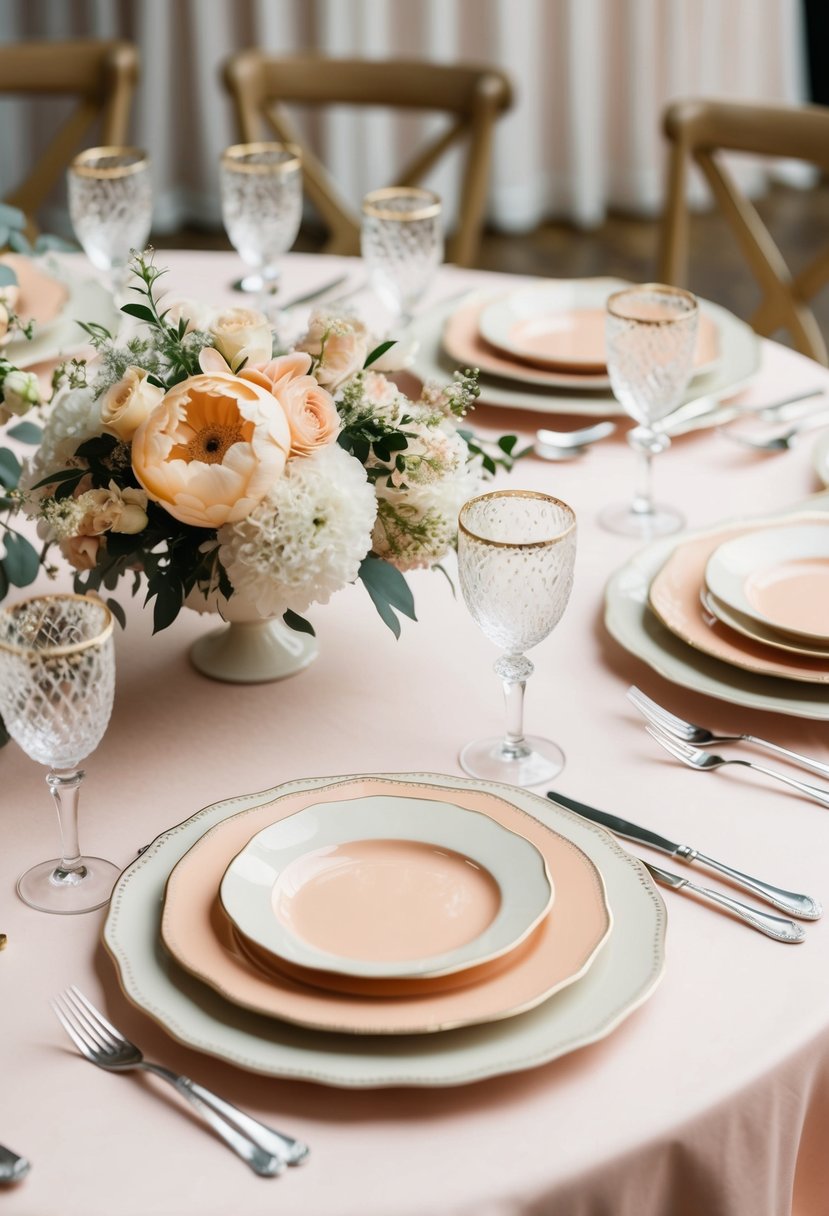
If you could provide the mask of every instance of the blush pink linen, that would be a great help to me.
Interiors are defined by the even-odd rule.
[[[14,879],[29,865],[55,853],[55,824],[41,770],[12,745],[0,752],[2,824],[0,927],[10,942],[0,956],[0,1140],[33,1160],[30,1177],[1,1196],[4,1216],[261,1216],[276,1210],[313,1216],[818,1216],[829,1213],[829,1168],[824,1144],[829,1117],[829,919],[808,925],[805,945],[785,948],[682,896],[668,892],[667,974],[651,1000],[605,1040],[532,1072],[451,1090],[344,1091],[256,1077],[180,1046],[124,998],[99,938],[104,913],[56,918],[26,908],[14,895]],[[216,623],[189,613],[156,638],[138,602],[127,602],[128,629],[117,638],[116,704],[110,729],[86,767],[80,823],[83,848],[126,865],[155,835],[216,800],[317,773],[457,772],[460,745],[503,728],[498,682],[490,667],[496,655],[441,579],[423,571],[412,576],[419,623],[406,622],[398,643],[377,620],[361,587],[350,588],[312,615],[322,647],[318,661],[287,683],[243,687],[210,683],[188,666],[186,650]],[[628,817],[769,880],[829,900],[829,816],[820,807],[739,770],[697,775],[663,756],[623,693],[633,682],[680,714],[726,731],[747,730],[829,761],[826,724],[740,709],[673,686],[613,644],[600,621],[605,580],[637,547],[596,528],[599,507],[630,497],[634,469],[622,435],[597,445],[584,460],[552,465],[530,458],[519,463],[509,484],[552,493],[573,505],[580,524],[573,599],[554,634],[531,654],[537,670],[527,689],[527,728],[554,736],[568,755],[557,789]],[[153,1058],[181,1071],[312,1145],[310,1162],[274,1181],[257,1179],[150,1079],[108,1075],[79,1060],[53,1016],[48,1001],[74,982]],[[684,510],[694,528],[781,509],[819,490],[806,438],[784,457],[767,459],[703,432],[678,439],[656,468],[657,488]],[[240,264],[233,254],[164,253],[170,292],[229,305]],[[829,371],[773,343],[763,342],[763,368],[744,400],[761,403],[829,382]],[[284,296],[311,290],[346,270],[359,280],[359,262],[297,255],[284,259]],[[483,286],[503,295],[520,280],[443,267],[433,298]],[[485,435],[514,430],[531,440],[539,416],[481,408],[471,421]],[[367,294],[358,301],[378,328],[384,316]],[[717,879],[697,869],[696,880],[715,887]],[[51,589],[70,590],[68,570]]]

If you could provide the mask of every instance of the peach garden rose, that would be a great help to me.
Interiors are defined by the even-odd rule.
[[[241,372],[240,376],[269,390],[285,411],[291,433],[291,455],[309,455],[315,448],[334,441],[340,429],[340,420],[333,398],[309,372],[312,360],[308,353],[294,352]]]
[[[246,518],[283,473],[291,445],[290,428],[284,411],[269,391],[256,384],[227,373],[196,374],[173,387],[136,431],[132,446],[132,469],[150,497],[183,523],[207,529]]]

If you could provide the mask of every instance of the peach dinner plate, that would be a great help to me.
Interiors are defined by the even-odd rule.
[[[520,288],[484,306],[479,314],[478,325],[481,336],[489,345],[513,358],[545,368],[588,375],[607,375],[605,339],[605,301],[619,285],[612,280],[590,280],[554,281]],[[710,369],[719,358],[719,340],[716,327],[710,316],[700,313],[694,357],[695,375]]]
[[[706,566],[711,556],[718,547],[731,539],[763,529],[790,528],[793,521],[803,522],[826,517],[803,515],[755,525],[741,523],[710,532],[678,545],[651,582],[648,601],[656,615],[669,630],[687,644],[726,663],[755,673],[814,684],[829,684],[829,660],[780,651],[733,630],[709,614],[702,601]]]
[[[595,864],[572,842],[495,795],[481,791],[358,778],[329,786],[322,790],[297,792],[232,816],[203,835],[171,871],[167,884],[161,923],[162,942],[179,965],[238,1006],[313,1029],[361,1035],[396,1035],[421,1034],[503,1019],[531,1009],[585,973],[610,933],[612,921],[602,878]],[[340,993],[313,988],[277,971],[266,972],[235,948],[216,895],[228,864],[257,832],[311,806],[362,799],[379,795],[425,799],[483,813],[505,828],[526,838],[542,855],[557,893],[550,912],[517,950],[494,961],[485,977],[459,988],[437,991],[434,980],[423,980],[423,993],[393,997]]]
[[[59,317],[69,297],[69,290],[66,284],[49,275],[31,258],[20,254],[6,253],[0,258],[0,262],[10,267],[16,275],[18,282],[13,307],[23,320],[35,322],[38,331],[42,332],[47,325]],[[0,288],[0,297],[4,291]]]
[[[312,806],[257,832],[227,867],[218,893],[223,909],[242,935],[280,960],[307,968],[366,978],[410,979],[442,976],[481,964],[513,950],[547,914],[555,895],[543,858],[532,843],[486,816],[445,801],[379,795]]]

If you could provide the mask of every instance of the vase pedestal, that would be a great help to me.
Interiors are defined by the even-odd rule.
[[[280,680],[303,670],[317,657],[318,647],[315,639],[310,635],[291,630],[279,620],[257,620],[248,622],[233,622],[207,634],[192,645],[189,652],[190,661],[199,672],[213,679],[235,683],[258,683]]]

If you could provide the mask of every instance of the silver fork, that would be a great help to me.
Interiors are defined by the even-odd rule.
[[[778,756],[807,770],[829,778],[829,764],[818,761],[759,737],[748,734],[717,734],[704,727],[687,721],[665,709],[635,686],[631,686],[627,692],[628,698],[646,719],[665,733],[688,744],[705,745],[718,745],[745,742]]]
[[[651,737],[673,756],[689,767],[704,772],[715,770],[726,765],[737,765],[749,768],[776,779],[825,806],[829,808],[829,789],[824,790],[793,778],[775,769],[771,769],[752,761],[740,759],[729,759],[694,747],[680,741],[649,724],[646,728]]]
[[[139,1048],[118,1031],[73,984],[51,1003],[62,1026],[81,1054],[92,1063],[103,1069],[117,1072],[141,1069],[149,1071],[170,1083],[227,1145],[259,1175],[274,1176],[282,1172],[286,1165],[298,1165],[308,1156],[307,1145],[272,1129],[195,1082],[163,1066],[145,1061]]]
[[[777,452],[790,450],[800,435],[824,423],[827,419],[826,410],[819,413],[808,415],[803,419],[793,423],[787,428],[772,435],[764,437],[757,437],[723,428],[720,433],[726,438],[734,442],[761,452]]]

